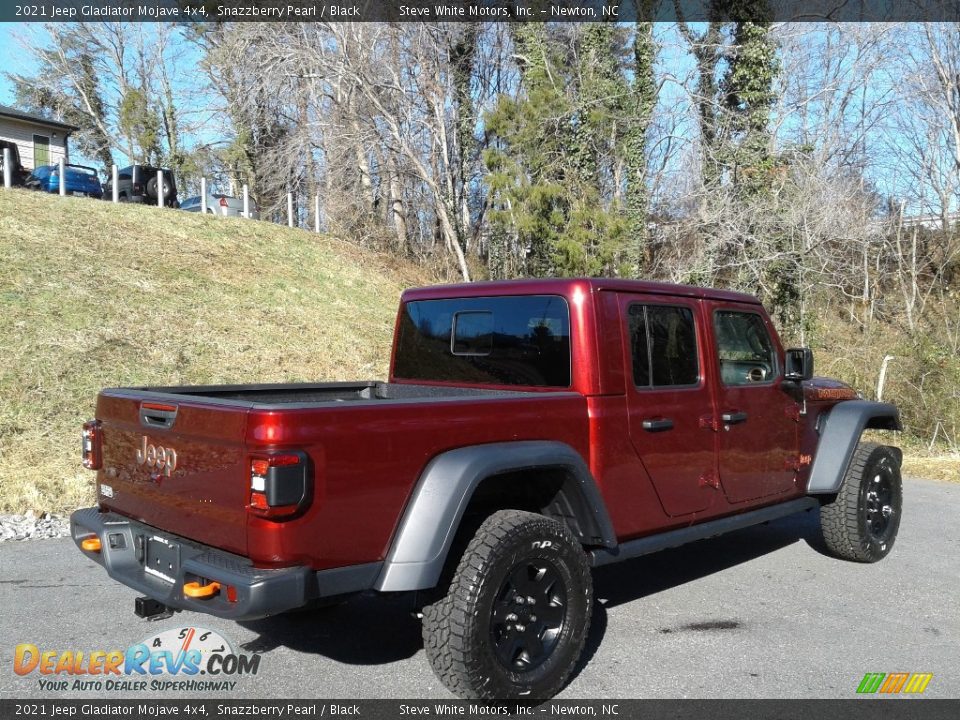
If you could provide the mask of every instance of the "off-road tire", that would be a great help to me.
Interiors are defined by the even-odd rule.
[[[820,523],[823,541],[832,554],[846,560],[868,563],[880,561],[892,550],[898,531],[902,507],[902,483],[898,456],[891,448],[874,443],[860,443],[854,454],[837,495],[820,507]]]
[[[165,206],[168,202],[169,197],[172,193],[172,189],[165,178],[162,184],[158,184],[156,176],[150,178],[146,185],[146,196],[156,202],[158,199],[158,195],[162,192],[162,201]]]
[[[593,596],[590,569],[583,548],[565,525],[537,514],[513,510],[495,512],[483,522],[464,551],[444,597],[423,609],[423,637],[426,654],[437,676],[447,688],[462,698],[531,700],[551,698],[562,688],[580,656],[589,630]],[[505,604],[517,597],[513,588],[524,585],[521,575],[529,578],[532,589],[547,578],[549,600],[515,606],[521,624],[503,624]],[[546,654],[534,665],[520,669],[532,656],[522,648],[511,665],[500,659],[519,635],[518,642],[531,643],[529,634],[536,635]],[[542,627],[549,617],[560,623],[558,628]],[[531,589],[531,598],[540,590]],[[536,611],[542,613],[537,624]]]

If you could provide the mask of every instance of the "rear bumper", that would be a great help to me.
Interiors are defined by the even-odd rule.
[[[78,510],[71,515],[71,536],[82,553],[104,567],[111,578],[170,607],[206,613],[234,620],[248,620],[276,614],[303,606],[313,599],[359,591],[371,587],[380,569],[380,562],[317,572],[306,566],[296,566],[278,569],[255,569],[250,560],[170,534],[111,512],[100,512],[96,507]],[[143,565],[144,543],[151,538],[157,538],[175,548],[179,557],[178,568],[171,572],[173,583],[146,572]],[[192,582],[220,584],[221,590],[209,598],[186,597],[183,585]],[[94,535],[100,539],[100,551],[83,550],[81,541]],[[228,586],[235,590],[228,594],[236,599],[231,602],[226,590]]]

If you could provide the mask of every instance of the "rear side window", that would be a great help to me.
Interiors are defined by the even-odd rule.
[[[732,311],[716,311],[714,321],[721,376],[724,385],[747,385],[772,381],[777,371],[776,354],[769,333],[761,316],[755,313]]]
[[[430,380],[465,383],[567,388],[571,382],[571,363],[568,308],[565,299],[559,296],[522,296],[414,301],[405,304],[401,315],[394,370],[395,377],[414,380]]]
[[[684,307],[637,304],[629,307],[629,329],[631,344],[634,384],[640,388],[690,386],[699,383],[699,366],[694,318],[691,309]]]

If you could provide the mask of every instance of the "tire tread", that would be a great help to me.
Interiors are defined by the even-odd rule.
[[[458,564],[445,596],[423,609],[423,636],[425,653],[435,673],[447,688],[462,698],[494,698],[497,693],[491,693],[480,655],[483,649],[472,642],[470,628],[481,587],[482,574],[492,561],[516,540],[533,531],[555,535],[579,549],[579,543],[565,525],[537,514],[515,510],[503,510],[493,514],[485,520],[467,546]],[[582,631],[578,633],[581,644],[588,634],[592,601],[592,585],[589,566],[585,554],[575,571],[580,574],[586,588],[588,613]],[[540,694],[551,697],[562,688],[572,668],[571,666]]]
[[[886,446],[871,442],[861,442],[857,447],[846,472],[839,491],[833,500],[822,505],[820,509],[820,525],[823,541],[832,554],[842,559],[866,563],[875,562],[887,554],[879,555],[864,538],[861,532],[859,499],[861,482],[868,465],[876,453],[890,453]]]

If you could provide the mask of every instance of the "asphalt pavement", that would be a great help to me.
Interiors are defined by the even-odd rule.
[[[584,659],[561,698],[852,698],[865,672],[933,672],[925,697],[960,698],[960,485],[906,479],[904,512],[896,548],[879,564],[861,565],[828,558],[816,542],[816,515],[808,513],[595,571],[597,605]],[[133,615],[135,593],[109,579],[102,568],[80,555],[69,539],[0,542],[0,698],[166,697],[293,698],[450,698],[424,659],[419,623],[406,600],[365,596],[333,609],[238,623],[187,612],[153,623]],[[14,648],[28,642],[42,650],[85,651],[123,649],[163,631],[189,627],[211,629],[228,639],[238,652],[262,654],[256,676],[230,676],[237,683],[228,693],[70,690],[78,676],[67,676],[71,686],[59,692],[41,688],[38,671],[21,677],[14,672]]]

